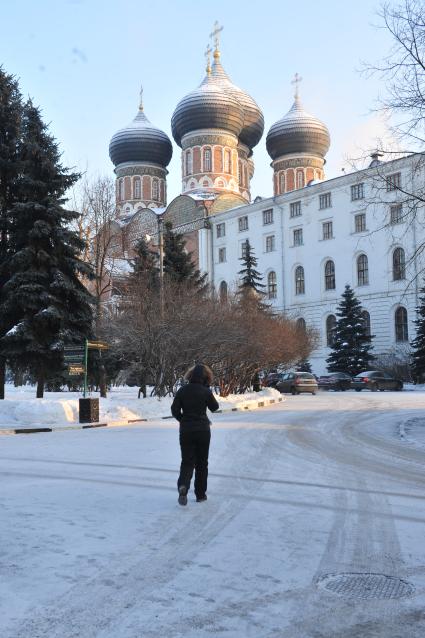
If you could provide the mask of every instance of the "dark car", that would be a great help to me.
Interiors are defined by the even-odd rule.
[[[362,390],[367,389],[374,391],[394,390],[399,391],[403,389],[403,382],[400,380],[395,378],[388,374],[381,371],[367,371],[359,374],[353,378],[351,386],[354,389],[358,392]]]
[[[314,394],[316,394],[318,387],[317,382],[313,374],[302,372],[289,372],[284,375],[281,381],[276,384],[276,389],[282,393],[289,392],[294,395],[303,392]]]
[[[328,390],[340,391],[344,391],[350,389],[352,380],[351,376],[346,373],[342,372],[336,372],[328,375],[323,375],[318,378],[318,385],[319,389]]]
[[[275,388],[277,383],[282,380],[285,375],[285,373],[270,373],[263,379],[262,384],[262,386]]]

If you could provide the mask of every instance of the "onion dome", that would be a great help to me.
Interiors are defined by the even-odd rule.
[[[296,92],[294,104],[288,113],[281,119],[272,125],[268,133],[266,140],[266,145],[268,153],[273,160],[285,155],[290,155],[302,153],[317,157],[324,158],[330,146],[330,136],[326,125],[317,118],[305,111]]]
[[[198,88],[186,95],[178,104],[173,114],[171,122],[173,136],[177,144],[181,147],[181,139],[185,134],[202,129],[219,129],[233,134],[238,137],[243,127],[244,121],[244,115],[242,107],[237,98],[229,91],[224,89],[222,83],[218,82],[212,76],[209,66],[206,77]]]
[[[170,140],[166,133],[152,125],[144,113],[142,99],[141,100],[138,113],[134,119],[130,124],[113,135],[109,147],[109,153],[111,160],[115,166],[124,163],[153,163],[165,168],[170,162],[172,155],[172,145]]]
[[[217,49],[214,53],[214,60],[211,72],[212,77],[217,83],[222,85],[227,90],[239,101],[242,107],[244,117],[242,130],[239,135],[240,141],[251,149],[258,144],[264,131],[264,117],[260,108],[253,98],[247,93],[232,83],[225,71],[220,61],[220,54]]]

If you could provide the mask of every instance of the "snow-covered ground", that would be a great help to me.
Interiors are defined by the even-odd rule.
[[[7,429],[38,425],[53,426],[69,425],[78,423],[78,400],[82,395],[75,392],[45,392],[45,399],[35,399],[35,388],[31,386],[26,386],[15,388],[8,384],[6,388],[6,399],[0,402],[0,429]],[[171,397],[160,398],[150,397],[138,399],[138,387],[118,387],[111,390],[106,399],[100,399],[100,420],[105,421],[125,421],[146,418],[150,419],[170,416]],[[240,409],[254,407],[254,403],[272,399],[277,400],[283,398],[279,392],[271,388],[267,388],[258,393],[253,392],[242,395],[230,395],[225,398],[217,397],[221,409],[238,408]],[[98,393],[91,396],[99,397]]]
[[[225,638],[422,638],[425,634],[425,472],[425,449],[400,437],[400,424],[415,419],[424,426],[425,393],[324,393],[317,396],[288,396],[286,402],[259,410],[213,416],[208,502],[197,504],[191,495],[187,508],[177,506],[175,484],[179,462],[178,433],[173,421],[160,421],[128,427],[0,438],[0,638]],[[326,588],[331,574],[380,574],[409,584],[412,594],[401,598],[379,598],[369,589],[363,598],[333,593]]]

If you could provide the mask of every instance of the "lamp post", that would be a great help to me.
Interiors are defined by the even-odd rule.
[[[160,307],[161,319],[164,314],[164,247],[163,224],[163,213],[156,213],[156,210],[155,213],[157,215],[158,235],[159,261],[159,277],[160,299]]]

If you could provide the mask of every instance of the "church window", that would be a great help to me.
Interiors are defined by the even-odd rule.
[[[395,334],[396,342],[408,342],[408,319],[407,312],[406,308],[401,306],[396,309],[395,315]]]
[[[359,200],[364,198],[364,185],[365,184],[361,183],[360,184],[356,184],[351,186],[351,201],[354,201]]]
[[[277,296],[277,283],[276,272],[272,271],[268,273],[267,282],[267,288],[268,298],[271,299],[275,299]]]
[[[357,278],[358,286],[366,285],[369,284],[368,265],[368,259],[366,255],[362,253],[357,259]]]
[[[242,216],[244,217],[239,217],[238,222],[239,231],[244,231],[248,230],[248,217],[246,216]]]
[[[263,225],[273,224],[273,209],[268,209],[264,211],[263,212]]]
[[[280,192],[281,194],[285,192],[285,173],[281,173],[279,178],[280,180]]]
[[[152,182],[152,199],[154,200],[158,200],[159,198],[159,186],[158,181],[157,179],[153,179]]]
[[[299,229],[295,229],[293,232],[293,245],[295,246],[299,246],[303,245],[303,229],[301,228]]]
[[[387,176],[386,181],[386,189],[388,192],[397,190],[401,188],[401,173],[399,172]]]
[[[331,314],[326,319],[326,345],[329,347],[333,347],[335,342],[335,333],[337,322],[335,315]]]
[[[224,153],[224,172],[227,173],[231,173],[231,151],[227,149],[226,149]]]
[[[134,199],[140,199],[141,195],[141,182],[140,178],[136,177],[134,180]]]
[[[390,206],[390,224],[397,224],[402,223],[403,219],[403,217],[402,204],[397,204]]]
[[[241,247],[241,256],[243,259],[246,258],[249,244],[249,240],[246,240],[242,242]]]
[[[203,154],[204,162],[204,171],[209,172],[211,172],[212,168],[211,151],[212,150],[208,148],[204,150],[204,156]]]
[[[220,284],[219,291],[220,301],[223,302],[227,300],[228,288],[226,281],[222,281]]]
[[[216,226],[216,234],[217,238],[224,237],[225,235],[225,224],[223,221],[222,223],[218,223]]]
[[[297,319],[296,324],[297,327],[300,331],[305,332],[306,332],[306,322],[304,318],[301,317]]]
[[[371,322],[370,315],[368,311],[364,310],[361,314],[365,331],[366,336],[371,336]]]
[[[295,271],[295,294],[297,295],[304,294],[305,292],[305,282],[304,269],[302,266],[298,266]]]
[[[333,261],[332,260],[328,260],[325,265],[325,290],[334,290],[336,286],[335,281],[335,266]]]
[[[275,235],[270,235],[266,237],[266,252],[271,252],[275,251]]]
[[[188,175],[192,174],[192,154],[191,150],[187,150],[185,156],[185,163],[186,161],[185,169],[186,175]]]
[[[243,174],[242,167],[242,163],[239,159],[238,166],[238,177],[240,185],[243,186]]]
[[[405,279],[405,253],[404,249],[399,247],[394,250],[393,255],[393,280],[396,281]]]
[[[356,233],[360,232],[364,232],[366,229],[366,214],[364,213],[360,213],[356,215],[355,216],[355,231]]]
[[[298,171],[297,174],[297,189],[303,188],[304,184],[304,175],[302,171]]]
[[[332,204],[331,203],[331,193],[329,192],[330,193],[326,193],[319,196],[319,207],[322,211],[322,209],[330,208]]]
[[[219,263],[223,263],[226,262],[226,249],[225,247],[221,247],[218,251],[218,259]]]
[[[332,239],[333,237],[333,224],[332,220],[327,222],[323,222],[322,225],[322,239],[325,240]]]
[[[299,216],[301,216],[302,213],[301,208],[301,201],[296,201],[298,202],[292,202],[290,205],[290,216],[291,218]]]

